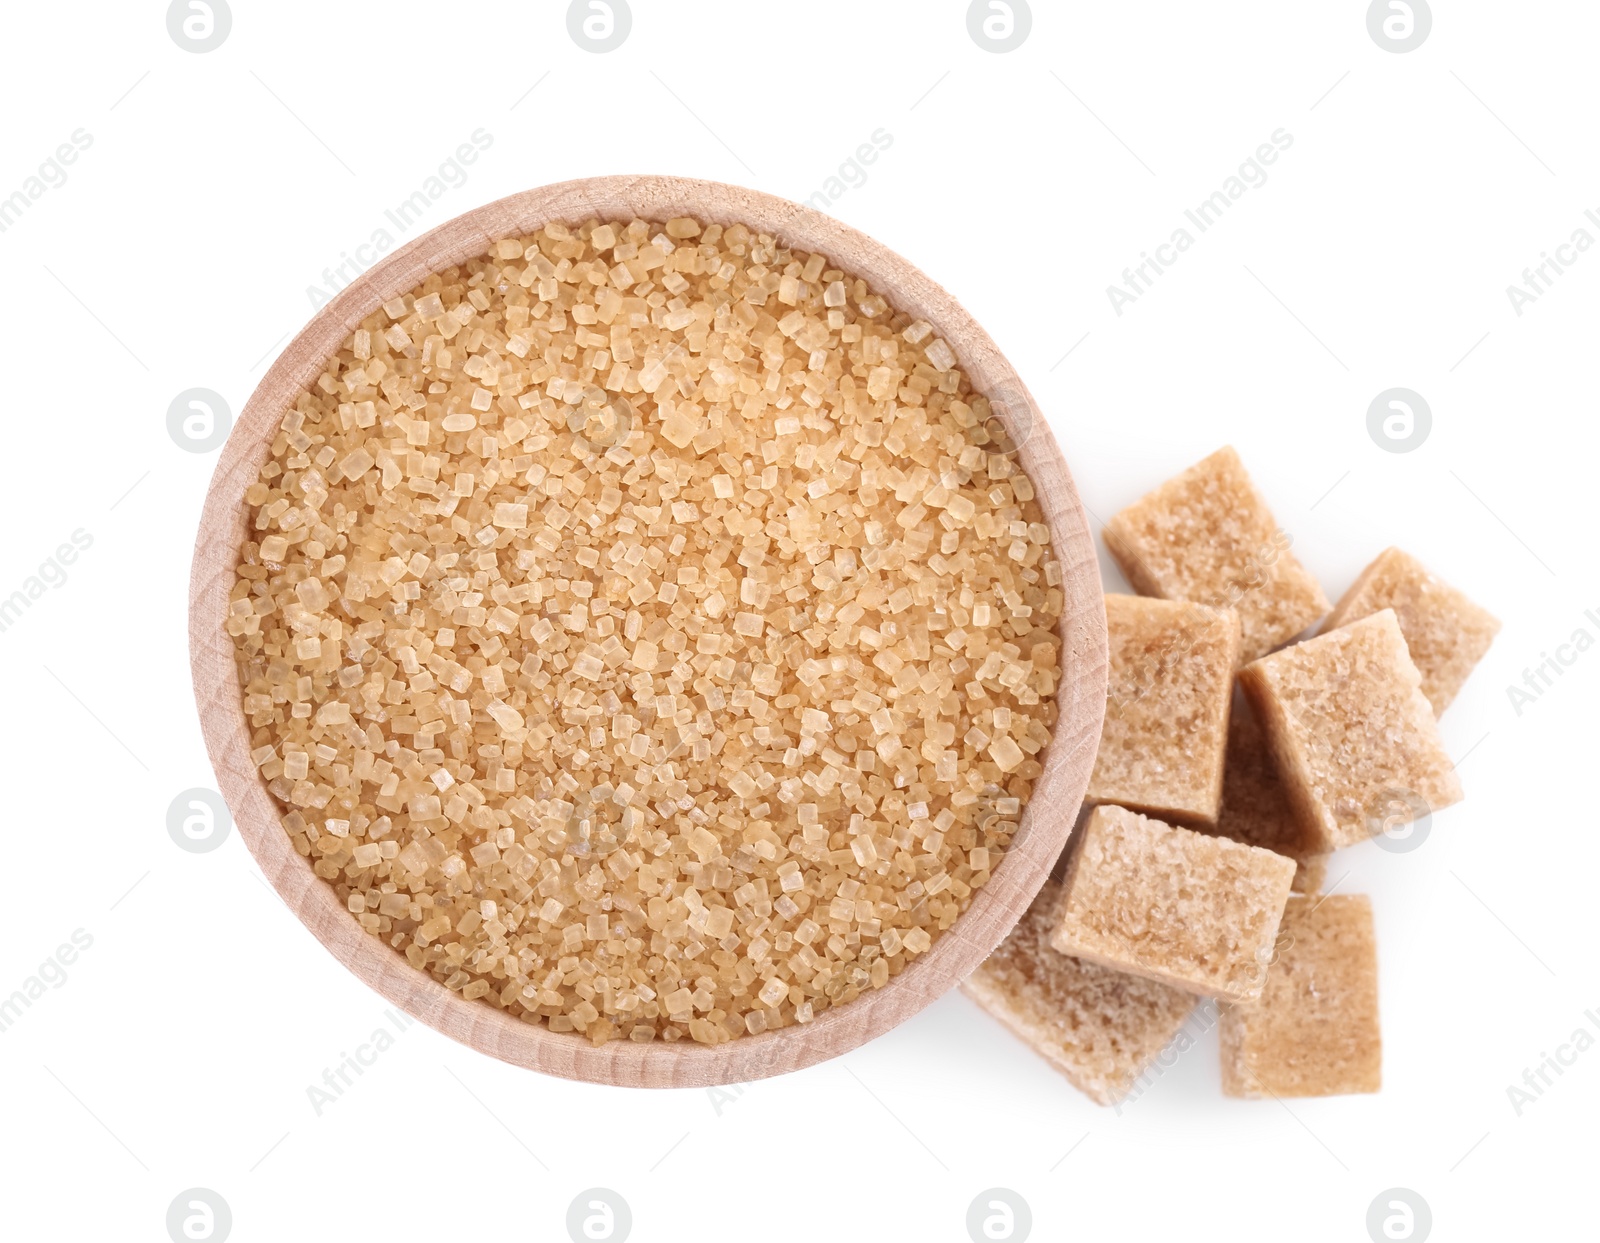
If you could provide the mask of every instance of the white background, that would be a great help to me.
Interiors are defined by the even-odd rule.
[[[581,51],[567,35],[564,2],[235,0],[231,37],[208,55],[181,51],[166,33],[163,1],[6,5],[0,194],[8,194],[80,126],[94,144],[0,239],[0,343],[7,365],[0,596],[8,595],[80,527],[94,544],[1,639],[5,875],[0,996],[11,992],[80,927],[94,943],[0,1041],[0,1211],[8,1238],[165,1240],[167,1206],[183,1188],[212,1188],[232,1206],[234,1238],[564,1238],[567,1204],[593,1185],[626,1197],[636,1239],[966,1239],[966,1207],[985,1188],[1008,1187],[1031,1205],[1034,1237],[1363,1240],[1373,1197],[1399,1186],[1427,1199],[1438,1240],[1577,1237],[1590,1211],[1600,1049],[1587,1052],[1518,1117],[1506,1090],[1600,1010],[1593,927],[1596,654],[1587,653],[1519,715],[1506,689],[1580,627],[1600,638],[1594,507],[1597,253],[1588,253],[1519,318],[1505,288],[1600,209],[1594,4],[1442,2],[1420,50],[1392,55],[1368,38],[1364,2],[1036,3],[1031,37],[1009,55],[979,49],[958,0],[635,1],[631,38],[605,56]],[[1389,542],[1401,545],[1504,618],[1505,630],[1441,726],[1468,793],[1414,852],[1344,851],[1328,877],[1374,900],[1380,941],[1385,1090],[1378,1096],[1248,1104],[1221,1098],[1214,1033],[1121,1115],[1095,1106],[958,994],[851,1056],[716,1101],[704,1091],[645,1093],[566,1083],[498,1065],[418,1025],[319,1118],[305,1090],[384,1021],[384,1004],[334,962],[268,890],[236,834],[210,855],[181,852],[165,830],[174,795],[213,783],[189,694],[184,596],[196,521],[216,453],[188,453],[167,436],[166,407],[182,389],[209,387],[240,409],[283,340],[310,316],[308,290],[480,126],[495,142],[426,225],[519,189],[587,174],[653,172],[713,177],[803,200],[880,127],[894,144],[833,209],[949,286],[997,339],[1045,407],[1090,509],[1102,518],[1222,443],[1235,443],[1331,597]],[[1105,290],[1281,126],[1294,144],[1239,203],[1119,318]],[[1365,430],[1368,403],[1393,385],[1425,395],[1435,424],[1415,453],[1385,453]]]

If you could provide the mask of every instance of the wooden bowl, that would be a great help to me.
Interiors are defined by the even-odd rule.
[[[606,177],[550,185],[482,206],[435,229],[384,259],[323,307],[269,369],[241,414],[220,456],[199,525],[190,590],[191,666],[202,729],[218,781],[247,846],[284,901],[338,960],[390,1002],[445,1034],[485,1054],[541,1072],[612,1085],[679,1087],[741,1082],[800,1068],[848,1051],[912,1016],[960,981],[997,946],[1030,903],[1070,836],[1096,753],[1106,700],[1107,656],[1102,590],[1091,533],[1067,468],[1037,405],[990,338],[944,289],[886,247],[819,212],[756,191],[709,182],[663,177]],[[729,226],[739,222],[805,251],[822,253],[839,269],[864,279],[898,310],[919,315],[951,346],[976,389],[989,395],[1017,446],[1017,457],[1035,486],[1063,569],[1062,668],[1057,722],[1038,782],[1008,853],[958,921],[926,952],[884,986],[801,1024],[712,1046],[614,1041],[597,1048],[575,1033],[556,1033],[450,991],[361,927],[291,842],[249,753],[249,732],[225,616],[238,550],[246,535],[245,489],[255,480],[283,415],[355,328],[382,303],[419,285],[428,275],[482,254],[498,239],[532,233],[551,220],[576,225],[591,219],[662,221],[684,215]]]

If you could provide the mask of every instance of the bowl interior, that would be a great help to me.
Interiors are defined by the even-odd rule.
[[[389,1001],[465,1045],[514,1064],[570,1078],[630,1086],[698,1086],[745,1081],[806,1066],[856,1047],[913,1015],[964,977],[998,944],[1030,903],[1068,839],[1092,769],[1106,700],[1106,638],[1098,564],[1083,507],[1037,403],[988,336],[945,290],[889,249],[815,210],[745,188],[667,177],[608,177],[552,185],[491,203],[444,224],[379,262],[320,311],[274,363],[243,410],[217,464],[199,527],[190,588],[191,666],[204,736],[222,790],[249,850],[286,903],[337,959]],[[575,1033],[558,1033],[450,991],[361,927],[293,846],[249,753],[249,730],[224,621],[237,553],[246,533],[245,490],[255,479],[284,413],[354,329],[384,302],[419,285],[428,275],[484,253],[495,240],[534,232],[550,221],[664,219],[685,215],[775,235],[792,247],[825,255],[839,269],[864,280],[896,308],[925,318],[953,350],[976,390],[988,394],[1038,495],[1062,569],[1061,668],[1056,722],[1031,799],[1004,859],[953,926],[885,986],[825,1012],[813,1021],[711,1046],[613,1041],[597,1048]]]

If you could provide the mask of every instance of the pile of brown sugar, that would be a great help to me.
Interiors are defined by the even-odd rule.
[[[987,400],[973,391],[944,340],[826,261],[745,229],[681,220],[552,225],[426,280],[367,319],[293,405],[252,488],[229,619],[256,761],[293,841],[366,929],[451,989],[591,1040],[723,1040],[801,1022],[884,984],[954,923],[1010,844],[1055,719],[1062,579],[1033,489]]]

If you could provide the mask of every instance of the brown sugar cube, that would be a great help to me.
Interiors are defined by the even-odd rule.
[[[1101,741],[1086,797],[1092,803],[1117,803],[1157,816],[1186,821],[1215,822],[1222,793],[1223,763],[1233,679],[1239,648],[1238,614],[1189,603],[1110,594],[1105,598],[1110,658],[1109,696]]]
[[[1244,844],[1264,848],[1294,859],[1297,865],[1293,888],[1295,892],[1318,893],[1326,873],[1326,855],[1318,852],[1292,808],[1260,726],[1248,701],[1241,696],[1234,704],[1230,715],[1221,809],[1214,830],[1205,830]]]
[[[1421,687],[1438,715],[1453,700],[1473,668],[1482,659],[1500,628],[1499,620],[1457,590],[1430,573],[1418,560],[1393,546],[1379,555],[1349,588],[1321,627],[1324,633],[1389,607],[1394,610],[1412,659],[1422,677]]]
[[[1315,896],[1322,892],[1326,882],[1328,854],[1315,854],[1295,859],[1297,868],[1292,887],[1292,893]]]
[[[1253,663],[1238,677],[1261,723],[1290,803],[1314,849],[1330,850],[1364,841],[1384,829],[1458,802],[1463,792],[1441,740],[1432,707],[1420,689],[1421,676],[1411,660],[1394,612],[1387,609]]]
[[[1254,660],[1305,631],[1330,609],[1321,587],[1289,550],[1289,543],[1233,448],[1227,446],[1172,479],[1114,516],[1105,528],[1106,546],[1140,595],[1189,600],[1239,610],[1243,631],[1242,661]]]
[[[1381,1040],[1378,1011],[1377,964],[1372,908],[1367,896],[1291,897],[1282,918],[1277,957],[1269,971],[1261,997],[1253,1003],[1223,1007],[1220,1024],[1223,1091],[1232,1097],[1302,1097],[1377,1092],[1381,1085]]]
[[[1055,917],[1051,943],[1056,950],[1202,995],[1248,1000],[1259,994],[1295,869],[1293,861],[1272,852],[1166,824],[1119,807],[1096,807],[1082,828],[1082,840],[1068,867]]]
[[[1194,995],[1059,953],[1050,946],[1051,918],[1059,897],[1059,886],[1048,881],[1030,908],[1005,941],[962,985],[963,991],[1065,1075],[1074,1086],[1101,1105],[1114,1104],[1128,1094],[1143,1071],[1174,1038],[1197,1003]]]

